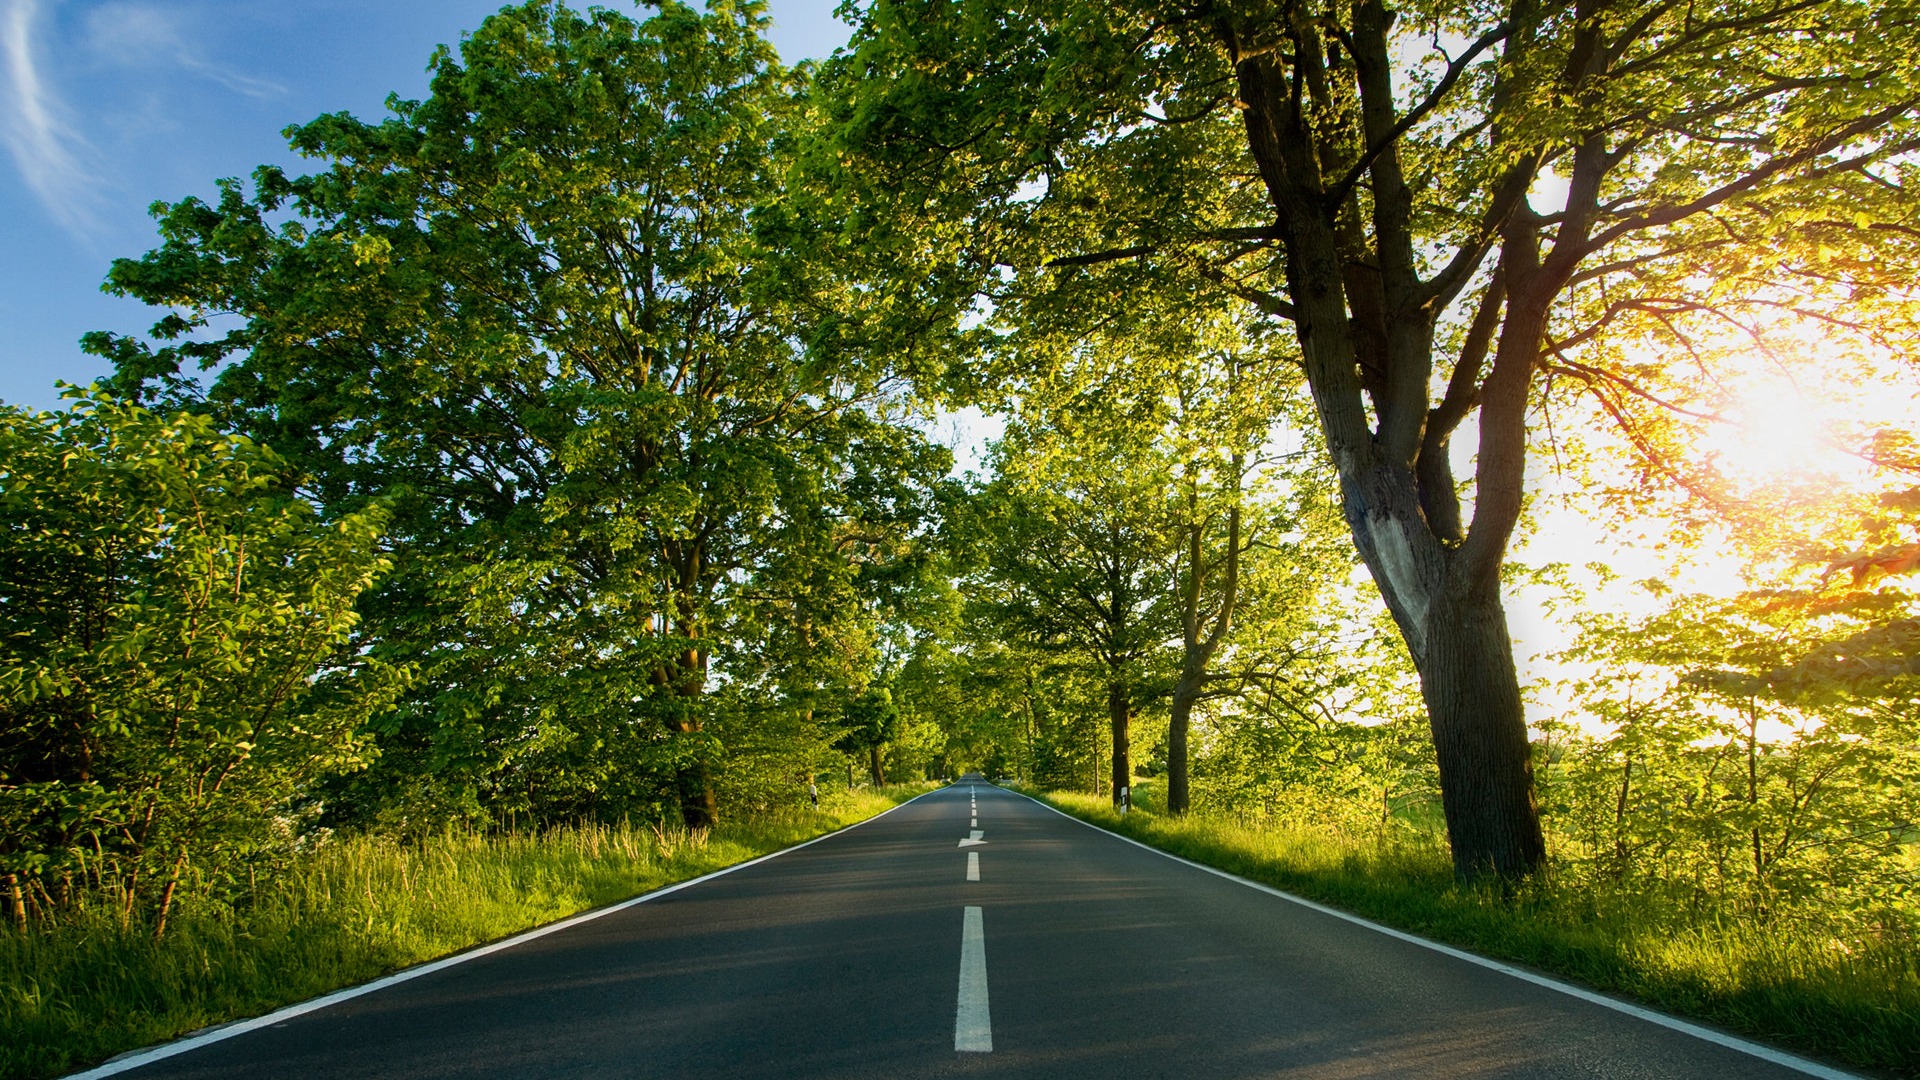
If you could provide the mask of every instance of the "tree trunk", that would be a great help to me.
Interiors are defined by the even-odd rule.
[[[1129,747],[1131,710],[1131,702],[1128,687],[1124,680],[1116,679],[1109,682],[1109,708],[1112,742],[1111,800],[1116,808],[1121,805],[1122,789],[1131,785],[1131,773]]]
[[[11,872],[8,876],[11,916],[18,930],[24,932],[27,927],[27,914],[19,875]]]
[[[158,907],[156,921],[152,933],[152,940],[159,941],[164,935],[167,927],[171,909],[176,893],[178,884],[187,862],[187,854],[183,851],[176,859],[171,872],[164,886]]]
[[[1200,673],[1184,672],[1173,690],[1170,713],[1168,743],[1168,783],[1165,808],[1169,814],[1185,814],[1190,808],[1189,763],[1189,730],[1192,707],[1198,699],[1201,687]]]
[[[703,578],[707,570],[704,548],[700,542],[670,541],[663,550],[664,560],[678,572],[672,604],[673,633],[681,644],[669,663],[654,672],[654,684],[669,687],[678,698],[678,714],[672,718],[671,727],[683,735],[697,734],[704,727],[703,706],[710,656],[703,642]],[[711,765],[704,750],[679,768],[676,778],[684,824],[689,830],[710,829],[718,823],[717,802],[712,780]]]
[[[1031,673],[1027,673],[1025,677],[1026,689],[1024,700],[1027,722],[1025,730],[1025,753],[1019,778],[1023,780],[1032,780],[1034,776],[1034,741],[1037,734],[1038,724],[1033,699],[1033,679]]]
[[[1404,637],[1419,673],[1436,752],[1443,805],[1456,873],[1467,880],[1490,872],[1509,879],[1529,874],[1543,862],[1545,849],[1534,794],[1531,751],[1496,571],[1466,559],[1462,550],[1443,548],[1426,528],[1410,472],[1383,467],[1342,479],[1349,524],[1376,584]]]
[[[710,829],[718,823],[717,804],[708,763],[704,757],[679,770],[676,778],[684,824],[689,830]]]
[[[680,765],[675,777],[684,823],[689,830],[713,828],[718,822],[717,802],[711,776],[711,767],[703,748],[696,756]],[[699,694],[683,694],[679,704],[684,711],[673,727],[682,736],[697,735],[702,729],[702,722],[698,714],[700,699]]]
[[[1530,873],[1544,861],[1545,847],[1534,796],[1531,751],[1504,612],[1497,591],[1457,598],[1442,589],[1427,614],[1426,654],[1419,666],[1438,761],[1443,804],[1456,874],[1467,880],[1487,872],[1512,879]]]
[[[885,785],[886,781],[883,764],[883,755],[882,744],[874,743],[869,746],[869,764],[872,783],[877,787]]]
[[[1197,523],[1190,528],[1188,551],[1189,575],[1183,598],[1183,666],[1172,696],[1169,730],[1167,813],[1184,815],[1190,808],[1188,745],[1191,712],[1206,682],[1208,666],[1232,624],[1237,598],[1241,548],[1241,510],[1237,495],[1244,458],[1236,453],[1232,459],[1237,498],[1229,513],[1229,525],[1218,609],[1213,616],[1210,632],[1202,639],[1201,626],[1203,536]]]

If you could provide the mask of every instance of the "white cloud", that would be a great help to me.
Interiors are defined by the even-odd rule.
[[[98,232],[97,210],[100,202],[96,171],[88,167],[85,160],[93,156],[90,146],[70,121],[66,107],[41,74],[35,34],[42,20],[39,0],[0,0],[0,61],[4,62],[7,99],[0,103],[0,136],[26,183],[55,220],[70,231],[86,235]]]
[[[89,11],[86,20],[86,40],[89,51],[100,60],[126,67],[174,67],[208,80],[234,92],[261,100],[285,94],[282,85],[209,61],[182,27],[177,13],[149,3],[117,2],[102,4]]]

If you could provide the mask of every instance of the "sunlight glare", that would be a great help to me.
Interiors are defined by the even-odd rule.
[[[1711,426],[1700,445],[1729,477],[1752,486],[1783,484],[1797,486],[1817,482],[1857,482],[1864,478],[1860,461],[1846,451],[1837,432],[1841,422],[1838,403],[1774,373],[1755,373],[1739,383],[1728,406],[1721,411],[1723,422]]]

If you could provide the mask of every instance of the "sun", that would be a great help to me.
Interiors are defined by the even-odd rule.
[[[1718,471],[1742,487],[1805,486],[1841,483],[1851,488],[1866,479],[1866,464],[1847,446],[1846,433],[1857,420],[1844,405],[1819,388],[1811,388],[1777,371],[1748,371],[1728,388],[1727,400],[1702,432],[1697,448],[1712,461]]]
[[[1716,391],[1708,398],[1707,419],[1697,430],[1694,450],[1738,490],[1789,489],[1808,497],[1839,496],[1884,486],[1888,476],[1864,451],[1877,431],[1920,433],[1920,382],[1911,363],[1842,331],[1794,318],[1769,325],[1753,346],[1725,353]]]

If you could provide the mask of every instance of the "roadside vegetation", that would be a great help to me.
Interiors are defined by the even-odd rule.
[[[1718,906],[1687,903],[1674,887],[1597,878],[1570,859],[1557,859],[1541,874],[1515,889],[1456,879],[1442,833],[1428,826],[1354,831],[1327,826],[1324,819],[1244,816],[1213,812],[1167,816],[1158,784],[1147,783],[1132,811],[1122,816],[1105,800],[1083,792],[1031,792],[1066,813],[1163,850],[1440,942],[1560,976],[1821,1059],[1905,1075],[1920,1075],[1920,954],[1909,937],[1869,918],[1847,918],[1843,906],[1807,899],[1795,917],[1755,921]]]
[[[1920,487],[1920,198],[1920,27],[1902,0],[1535,5],[873,0],[853,7],[849,48],[817,64],[782,64],[757,0],[616,10],[536,0],[503,9],[432,57],[429,93],[373,123],[339,111],[286,130],[305,174],[270,165],[155,207],[156,247],[111,265],[104,288],[155,309],[149,333],[86,336],[114,373],[52,413],[0,407],[0,944],[22,1068],[47,1069],[481,941],[872,813],[853,789],[981,771],[1118,805],[1145,776],[1152,807],[1123,826],[1358,910],[1848,1060],[1912,1070],[1920,896]],[[1557,656],[1521,669],[1516,629],[1558,632]],[[931,433],[959,416],[979,425],[949,447]]]
[[[0,937],[0,1078],[42,1078],[210,1026],[250,1017],[751,859],[871,817],[934,786],[912,784],[837,792],[820,808],[765,812],[706,831],[689,832],[683,825],[573,824],[532,831],[487,832],[462,828],[408,840],[372,835],[314,840],[256,884],[213,896],[191,889],[164,937],[155,939],[150,923],[124,921],[125,906],[102,892],[28,933]]]

